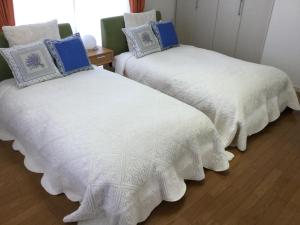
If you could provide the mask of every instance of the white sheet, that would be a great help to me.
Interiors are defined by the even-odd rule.
[[[226,153],[213,125],[206,116],[193,108],[147,87],[115,74],[99,69],[82,72],[66,77],[45,82],[22,89],[17,89],[13,79],[0,82],[0,140],[14,140],[13,148],[25,155],[25,165],[29,170],[43,174],[42,185],[51,194],[65,193],[69,199],[81,202],[78,210],[64,218],[65,222],[79,221],[79,225],[133,225],[146,219],[154,208],[163,200],[176,201],[184,195],[186,187],[183,179],[200,180],[204,178],[204,167],[217,171],[227,170],[229,166],[228,161],[232,154]]]
[[[114,62],[117,73],[124,74],[130,78],[159,90],[184,102],[198,109],[206,114],[214,123],[223,140],[224,146],[233,145],[237,146],[241,150],[246,150],[247,137],[262,130],[269,122],[273,121],[279,117],[281,112],[287,107],[297,110],[300,109],[296,94],[291,82],[287,75],[283,72],[275,68],[247,62],[233,58],[211,51],[198,48],[191,46],[182,45],[179,47],[156,53],[137,59],[129,53],[124,53],[116,57]]]

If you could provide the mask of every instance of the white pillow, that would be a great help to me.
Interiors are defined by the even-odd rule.
[[[150,10],[152,11],[149,11],[141,13],[126,13],[124,14],[125,28],[130,28],[140,26],[146,24],[147,24],[152,21],[156,21],[156,11],[154,10]]]
[[[52,20],[52,21],[41,23],[27,25],[15,26],[3,26],[3,30],[5,37],[6,38],[8,42],[10,47],[12,47],[18,45],[22,45],[31,43],[45,39],[60,39],[60,37],[58,25],[57,20]]]

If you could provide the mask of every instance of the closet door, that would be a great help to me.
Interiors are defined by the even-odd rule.
[[[244,0],[219,0],[217,19],[215,30],[215,34],[214,38],[213,47],[214,50],[225,54],[231,56],[235,56],[236,45],[240,23],[241,19]]]
[[[197,41],[195,28],[197,23],[196,19],[196,0],[177,0],[176,19],[176,28],[179,38],[180,42],[183,44],[188,44],[195,45]]]
[[[179,37],[181,43],[193,45],[201,48],[212,49],[213,43],[214,31],[217,12],[218,4],[218,0],[177,0],[176,19],[176,27]]]
[[[245,60],[260,63],[266,38],[272,13],[275,0],[246,0],[242,12],[242,18],[239,31],[236,49],[235,57],[240,58]]]

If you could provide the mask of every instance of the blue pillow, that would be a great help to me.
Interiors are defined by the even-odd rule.
[[[170,21],[162,21],[158,22],[151,22],[152,28],[160,43],[161,49],[164,50],[170,48],[179,46],[179,42],[177,36],[173,23]]]
[[[47,39],[44,41],[50,53],[54,59],[61,74],[65,76],[76,72],[93,69],[88,58],[87,54],[82,41],[79,33],[74,34],[74,35],[61,40],[53,40]]]

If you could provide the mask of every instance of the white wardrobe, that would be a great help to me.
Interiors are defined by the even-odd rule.
[[[263,51],[275,0],[177,0],[176,7],[176,27],[181,43],[194,45],[203,48],[214,50],[225,54],[231,56],[254,62],[260,62]]]

